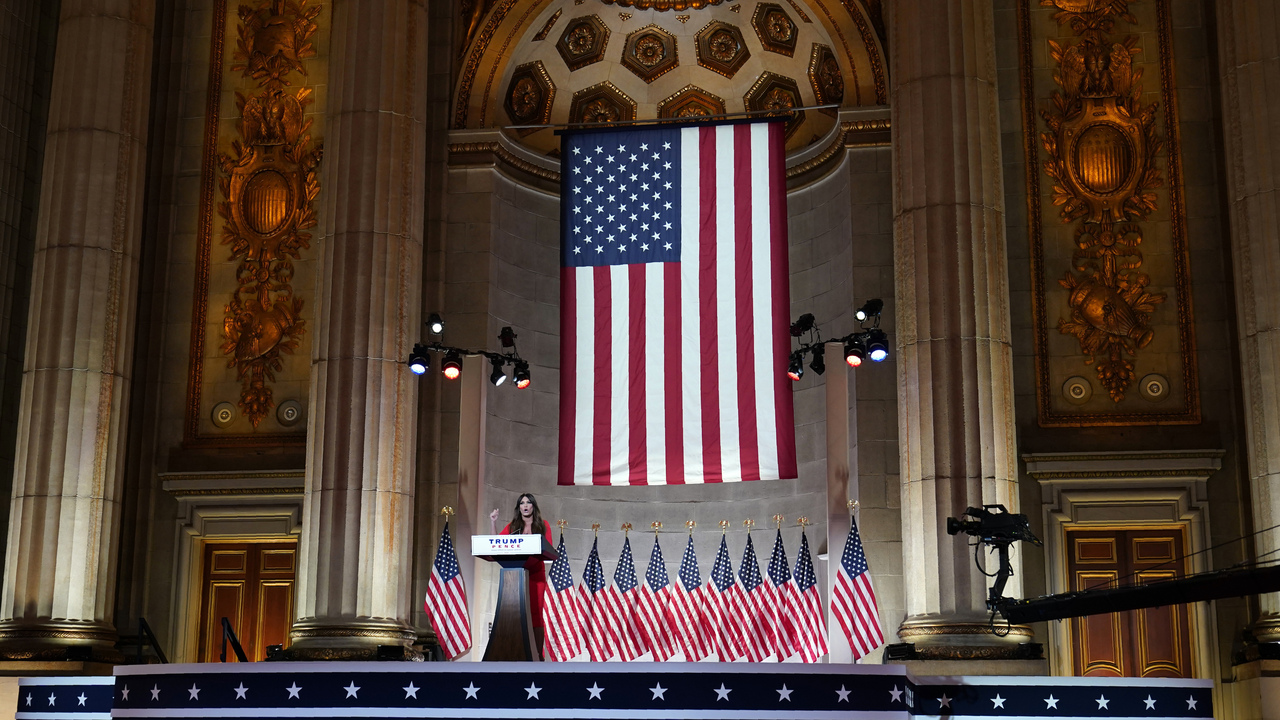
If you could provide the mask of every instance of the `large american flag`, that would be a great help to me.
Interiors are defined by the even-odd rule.
[[[736,581],[728,552],[726,538],[722,535],[721,542],[704,590],[707,623],[714,640],[715,649],[721,662],[733,661],[746,656],[744,625],[747,609],[741,588]]]
[[[545,591],[542,611],[545,636],[544,645],[544,658],[551,661],[569,661],[582,652],[582,609],[575,592],[563,535],[561,532],[557,549],[558,555],[548,574],[549,582]]]
[[[454,546],[446,522],[442,532],[427,589],[424,608],[430,623],[446,656],[451,659],[467,651],[471,644],[468,604],[464,582],[460,571]]]
[[[687,661],[698,661],[707,657],[712,649],[712,643],[705,618],[705,606],[699,570],[692,538],[690,535],[681,563],[677,580],[670,596],[671,601],[669,606],[675,625],[675,629]]]
[[[742,560],[739,567],[739,580],[741,584],[746,610],[743,627],[744,635],[744,647],[748,661],[757,662],[772,654],[775,643],[774,636],[775,632],[768,609],[772,602],[770,588],[764,581],[759,569],[758,561],[750,533],[749,532]]]
[[[783,122],[763,122],[691,127],[668,126],[565,134],[562,144],[561,394],[558,484],[565,485],[624,485],[705,483],[797,477],[791,389],[785,372],[790,344]]]
[[[614,582],[607,591],[606,604],[610,617],[611,625],[615,632],[615,643],[620,659],[624,661],[631,661],[646,653],[647,647],[641,633],[638,600],[640,593],[629,538],[624,538],[624,544],[620,559],[614,574]]]
[[[794,576],[797,593],[798,612],[795,618],[796,639],[799,653],[805,662],[815,662],[828,652],[827,632],[822,603],[819,593],[807,536],[802,532],[801,546],[798,555]]]
[[[875,594],[870,581],[868,566],[855,520],[851,519],[851,525],[839,566],[831,601],[832,615],[840,626],[849,642],[855,660],[867,655],[883,643],[884,638],[881,626]]]
[[[584,572],[582,583],[579,587],[584,614],[583,621],[583,639],[590,659],[594,662],[602,662],[608,660],[617,654],[615,639],[616,634],[606,602],[606,583],[602,564],[599,558],[597,538],[593,544]]]
[[[799,607],[795,583],[786,556],[780,528],[776,535],[775,542],[767,570],[768,577],[769,603],[765,608],[768,622],[774,630],[772,650],[779,662],[786,660],[797,652],[797,626],[796,619],[799,615]]]
[[[652,653],[655,661],[666,662],[680,650],[679,640],[676,636],[676,624],[671,614],[672,590],[656,534],[655,541],[645,576],[646,581],[639,594],[637,605],[641,633],[644,638],[646,646]]]

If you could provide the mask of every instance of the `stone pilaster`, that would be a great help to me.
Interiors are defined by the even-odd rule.
[[[894,226],[899,386],[904,574],[907,617],[898,633],[903,642],[915,643],[923,658],[1013,658],[1013,644],[1029,640],[1029,630],[1017,627],[1004,639],[991,634],[985,603],[988,581],[976,568],[967,536],[947,536],[944,521],[969,507],[995,502],[1017,511],[1017,487],[1007,270],[992,8],[990,0],[917,0],[892,4],[890,76],[894,164]],[[1021,596],[1016,572],[1004,594]]]
[[[66,658],[68,645],[91,646],[95,657],[110,658],[116,635],[111,622],[118,540],[124,434],[134,329],[151,59],[154,0],[62,0],[54,64],[36,240],[6,561],[0,599],[0,657],[32,659]]]
[[[1250,0],[1221,0],[1216,4],[1231,233],[1239,324],[1242,391],[1248,435],[1248,456],[1255,530],[1280,524],[1280,290],[1274,279],[1280,271],[1280,245],[1275,240],[1280,217],[1280,99],[1274,91],[1280,81],[1280,10],[1275,4]],[[1280,594],[1268,594],[1261,597],[1261,614],[1254,633],[1262,641],[1280,642]],[[1255,537],[1257,556],[1280,550],[1280,534],[1273,531]]]
[[[372,658],[376,645],[410,645],[417,637],[410,623],[411,595],[417,381],[403,362],[419,337],[426,137],[426,0],[333,0],[325,159],[322,170],[317,313],[311,379],[311,404],[297,614],[291,635],[295,657]]]

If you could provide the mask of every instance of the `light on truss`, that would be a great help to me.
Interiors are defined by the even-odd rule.
[[[504,369],[504,359],[501,357],[489,357],[493,367],[490,378],[491,383],[495,386],[501,386],[507,379]]]
[[[793,353],[790,358],[787,374],[793,381],[798,381],[802,378],[804,371],[802,355],[799,353]]]
[[[408,359],[408,365],[411,371],[418,375],[422,375],[429,369],[430,361],[427,347],[420,343],[415,345]]]
[[[450,380],[455,380],[460,376],[462,369],[462,364],[460,354],[455,350],[451,350],[446,354],[442,364],[442,372],[445,377]]]
[[[867,345],[868,355],[873,362],[883,362],[888,356],[887,338],[884,332],[878,328],[874,328],[869,331]]]
[[[531,379],[528,362],[519,359],[515,364],[515,369],[514,376],[516,387],[520,389],[526,389],[531,383]]]

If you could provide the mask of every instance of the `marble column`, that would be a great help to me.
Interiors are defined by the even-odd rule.
[[[1017,479],[1005,227],[991,0],[915,0],[892,3],[890,76],[894,171],[894,230],[898,364],[905,600],[908,616],[897,632],[902,641],[915,643],[923,658],[1013,658],[1017,643],[1029,640],[1030,631],[1020,627],[1004,638],[991,634],[985,603],[989,580],[976,569],[968,537],[945,534],[946,517],[962,514],[966,507],[998,502],[1017,511]],[[1004,594],[1022,596],[1016,571]]]
[[[67,658],[67,645],[91,646],[94,659],[112,659],[116,632],[112,625],[125,429],[136,306],[154,8],[154,0],[62,0],[53,71],[34,260],[9,529],[0,606],[0,657],[31,659]]]
[[[1273,280],[1280,274],[1280,246],[1277,242],[1277,229],[1280,225],[1280,97],[1275,91],[1280,85],[1280,9],[1274,3],[1251,0],[1221,0],[1216,4],[1231,233],[1239,327],[1244,413],[1248,430],[1248,459],[1252,492],[1254,529],[1260,530],[1280,523],[1280,289]],[[1280,593],[1261,597],[1261,615],[1253,630],[1260,641],[1280,642]],[[1280,551],[1280,532],[1272,531],[1255,537],[1256,556]]]
[[[290,633],[295,657],[372,658],[377,645],[410,645],[417,637],[409,622],[412,605],[422,600],[411,596],[417,379],[403,362],[422,332],[420,311],[426,136],[426,0],[333,0],[329,87],[325,135],[326,156],[322,166],[316,332],[314,340],[304,510],[297,594],[297,619]]]

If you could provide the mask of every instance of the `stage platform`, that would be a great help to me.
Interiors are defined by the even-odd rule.
[[[745,720],[847,718],[890,720],[917,718],[1213,718],[1212,681],[1127,678],[1024,677],[914,677],[901,665],[878,665],[702,663],[259,663],[120,666],[112,678],[25,678],[20,681],[16,717],[20,720],[83,720],[117,718],[263,718],[390,718],[495,719],[530,718],[600,720],[719,718]]]

